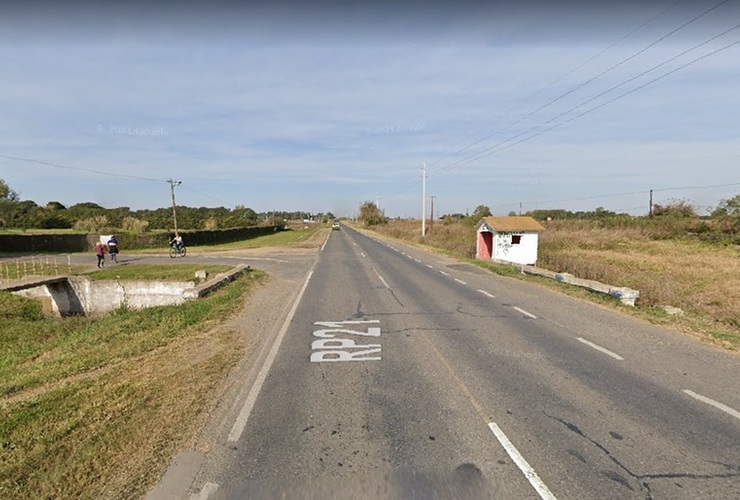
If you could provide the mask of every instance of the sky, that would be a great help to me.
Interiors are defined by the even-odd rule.
[[[107,208],[153,209],[171,206],[170,180],[182,182],[175,189],[177,204],[194,207],[245,206],[260,212],[284,210],[352,216],[365,201],[376,202],[388,217],[420,218],[424,205],[428,214],[470,213],[481,204],[497,215],[540,209],[593,210],[598,207],[642,216],[648,212],[651,189],[654,204],[689,202],[703,215],[740,191],[740,0],[695,1],[426,2],[411,0],[362,2],[214,1],[148,2],[30,2],[0,2],[0,177],[23,198],[41,204],[95,202]],[[426,171],[426,206],[422,202],[423,167]]]

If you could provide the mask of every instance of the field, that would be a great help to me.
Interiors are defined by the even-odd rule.
[[[158,307],[138,311],[122,308],[101,318],[70,317],[65,319],[43,317],[40,303],[0,291],[0,453],[0,499],[62,498],[93,499],[143,498],[162,473],[175,452],[192,446],[192,441],[213,408],[234,365],[256,346],[256,339],[247,338],[239,331],[239,318],[247,298],[270,278],[264,272],[252,270],[202,299],[178,306]],[[133,265],[101,270],[73,269],[94,279],[107,279],[111,273],[126,279],[191,279],[196,268],[218,273],[225,267],[187,264],[162,266]],[[264,246],[321,245],[327,228],[296,233],[286,244],[284,232],[259,239]],[[240,248],[254,248],[252,241]],[[54,274],[53,265],[43,269]]]
[[[641,295],[636,308],[623,307],[615,301],[604,301],[602,296],[573,289],[569,286],[534,278],[526,278],[611,305],[654,322],[673,326],[687,333],[733,350],[740,350],[740,250],[739,246],[711,244],[688,235],[666,239],[666,231],[643,226],[605,228],[588,221],[569,220],[546,222],[546,230],[540,234],[538,267],[560,272],[568,272],[578,277],[639,290]],[[469,223],[435,223],[428,231],[427,238],[421,239],[420,221],[394,221],[371,227],[377,232],[432,248],[457,258],[466,259],[475,264],[483,265],[473,259],[475,252],[475,228]],[[660,305],[668,305],[682,309],[685,314],[681,316],[667,316]],[[506,274],[502,266],[486,266]]]

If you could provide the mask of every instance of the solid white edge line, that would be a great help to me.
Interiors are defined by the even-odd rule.
[[[683,392],[688,395],[696,399],[712,406],[723,411],[736,418],[740,420],[740,412],[722,403],[716,401],[687,389],[683,390]]]
[[[577,337],[577,340],[591,347],[596,350],[604,353],[618,360],[624,360],[624,358],[613,352],[589,341],[579,337]]]
[[[537,319],[537,316],[525,310],[515,306],[513,306],[514,309],[523,314],[533,319]]]
[[[527,479],[543,500],[555,500],[556,498],[550,491],[544,483],[499,427],[496,423],[490,422],[488,425],[495,436],[511,458],[523,473]]]
[[[307,287],[313,272],[313,268],[307,276],[301,289],[293,304],[289,313],[279,332],[263,365],[260,370],[254,383],[248,395],[244,405],[231,430],[228,437],[228,442],[234,442],[238,441],[245,427],[259,393],[277,353],[283,338],[296,311],[299,303]]]
[[[478,289],[477,291],[485,295],[490,298],[495,298],[495,296],[484,290]]]
[[[330,231],[320,249],[320,252],[323,252],[328,241],[328,240],[332,233]]]
[[[220,486],[215,483],[206,482],[203,486],[199,493],[197,494],[190,495],[190,500],[207,500],[211,494],[216,492]]]

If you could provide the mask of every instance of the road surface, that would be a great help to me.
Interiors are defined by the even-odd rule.
[[[533,284],[498,276],[407,245],[379,240],[343,226],[341,231],[332,231],[320,252],[304,262],[281,321],[270,332],[258,364],[246,372],[220,416],[208,445],[180,455],[151,498],[544,498],[548,499],[617,498],[654,499],[740,498],[740,357],[684,336]]]

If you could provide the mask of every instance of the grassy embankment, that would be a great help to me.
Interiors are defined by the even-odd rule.
[[[173,453],[188,446],[213,405],[227,375],[246,350],[243,337],[225,322],[243,307],[245,297],[267,277],[256,269],[204,298],[177,306],[159,307],[138,311],[122,308],[102,318],[79,317],[56,319],[42,317],[40,303],[1,292],[0,299],[0,498],[73,498],[86,499],[143,497],[168,464]],[[225,271],[226,266],[171,265],[167,266],[128,265],[89,273],[93,279],[105,279],[110,272],[123,279],[191,279],[196,268],[215,273]],[[314,230],[293,234],[295,244],[303,244],[312,236],[316,239],[323,231]],[[285,236],[263,239],[263,245],[286,244]]]
[[[546,222],[546,229],[540,236],[538,266],[558,272],[567,272],[579,277],[639,290],[641,295],[637,308],[627,307],[605,296],[541,278],[520,275],[512,267],[473,260],[475,248],[475,231],[472,225],[463,223],[435,224],[422,242],[419,221],[391,221],[386,225],[373,226],[373,230],[390,236],[430,247],[501,274],[534,281],[635,314],[655,323],[668,325],[700,338],[733,350],[740,350],[740,250],[737,246],[712,244],[655,223],[605,227],[592,221],[566,220]],[[657,305],[670,305],[684,310],[684,316],[669,316]]]

